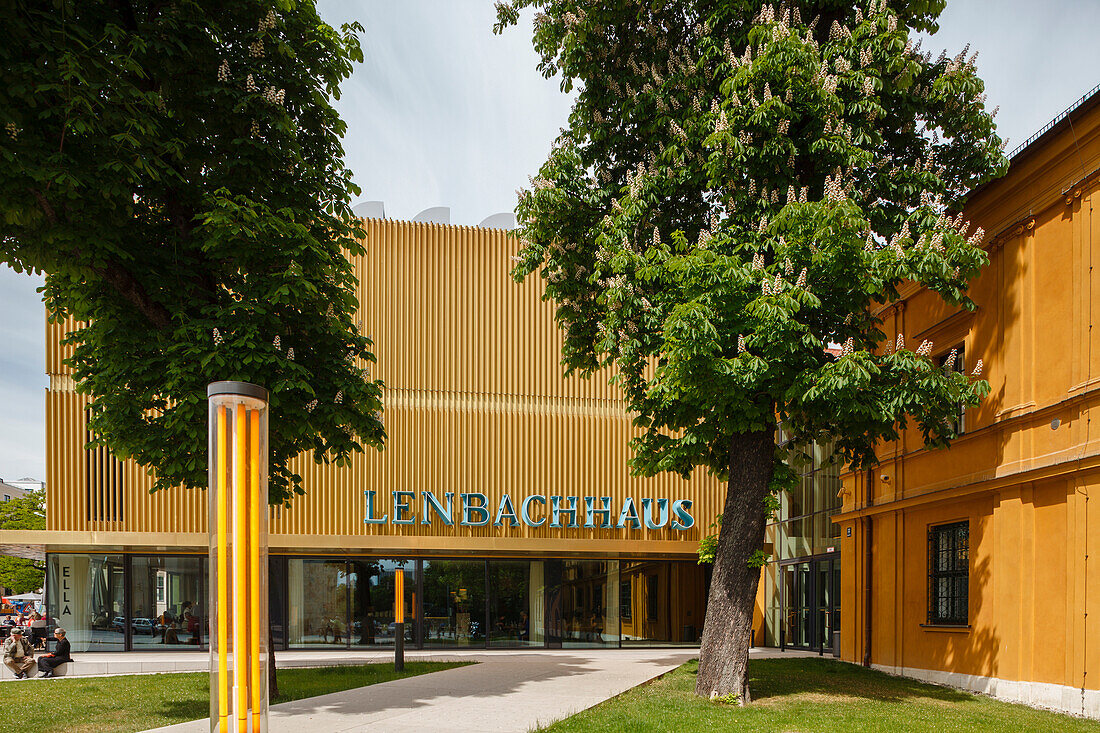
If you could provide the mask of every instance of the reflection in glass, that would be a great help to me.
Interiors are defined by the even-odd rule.
[[[775,562],[769,562],[763,568],[765,600],[764,617],[764,639],[755,639],[757,646],[780,646],[780,626],[782,621],[779,582],[779,565]]]
[[[789,559],[812,554],[812,532],[814,517],[808,516],[783,522],[779,526],[779,559]]]
[[[840,526],[831,521],[832,513],[818,513],[813,516],[814,525],[813,530],[814,534],[813,541],[813,554],[835,551],[840,535]]]
[[[181,557],[133,556],[131,568],[131,629],[133,649],[162,649],[166,646],[189,646],[197,649],[203,644],[203,632],[206,621],[205,583],[203,576],[203,565],[209,561],[206,557]]]
[[[832,592],[833,590],[830,624],[831,636],[834,653],[839,656],[839,651],[840,647],[838,638],[840,631],[841,614],[840,597],[841,581],[840,562],[839,558],[832,560]]]
[[[423,643],[427,647],[454,646],[483,646],[485,641],[485,562],[461,560],[424,560],[422,567],[423,600],[422,605]]]
[[[490,594],[489,599],[490,637],[489,641],[491,646],[542,646],[544,642],[544,567],[542,561],[488,561]]]
[[[405,575],[403,604],[405,612],[404,634],[407,645],[415,642],[417,609],[416,588],[416,564],[414,560],[382,559],[354,560],[349,563],[351,592],[351,645],[356,646],[394,646],[396,636],[395,607],[395,570],[402,567]]]
[[[283,650],[287,648],[286,628],[287,594],[287,557],[269,556],[269,628],[272,634],[273,648],[277,650]]]
[[[59,626],[66,629],[72,652],[101,651],[120,651],[124,649],[126,620],[124,616],[124,576],[123,555],[51,554],[49,558],[47,580],[48,615],[52,626]]]
[[[563,647],[582,647],[617,646],[619,638],[618,610],[619,604],[618,561],[595,561],[563,560],[562,565],[562,575],[560,591]]]
[[[705,571],[698,563],[658,561],[625,561],[620,563],[619,600],[621,608],[620,617],[623,645],[688,645],[698,643],[702,628],[705,610]]]
[[[815,490],[818,500],[818,510],[830,512],[835,512],[841,508],[842,500],[840,496],[841,484],[839,476],[839,465],[831,465],[825,467],[815,475]]]
[[[321,646],[342,647],[347,644],[347,597],[348,583],[345,562],[341,560],[290,559],[287,564],[288,574],[288,640],[290,648]]]
[[[817,563],[817,576],[816,580],[817,590],[817,600],[816,607],[818,615],[816,628],[819,636],[818,641],[823,648],[831,649],[833,644],[832,637],[832,626],[831,619],[833,592],[831,583],[832,579],[831,563],[827,561]]]

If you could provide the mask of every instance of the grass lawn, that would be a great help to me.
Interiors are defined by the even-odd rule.
[[[207,717],[209,713],[209,677],[207,673],[173,673],[85,678],[60,678],[49,680],[12,681],[0,684],[0,731],[20,731],[82,733],[128,733]],[[281,669],[277,672],[281,696],[271,703],[283,702],[335,692],[462,666],[467,663],[409,662],[402,673],[394,672],[392,664]]]
[[[698,663],[691,661],[651,684],[630,691],[542,730],[552,733],[667,731],[723,731],[785,733],[887,732],[892,733],[960,731],[1100,733],[1100,723],[1049,712],[896,677],[828,659],[790,658],[752,660],[749,667],[753,704],[743,707],[709,702],[693,695]]]

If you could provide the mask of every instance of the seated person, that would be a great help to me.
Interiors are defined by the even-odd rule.
[[[62,664],[72,661],[70,654],[70,644],[66,637],[66,631],[59,627],[55,629],[54,634],[57,644],[54,653],[43,655],[38,660],[38,669],[42,678],[47,678],[54,677],[56,668]]]
[[[23,638],[23,629],[18,626],[12,629],[9,637],[4,643],[2,649],[4,665],[11,669],[17,679],[25,679],[29,677],[29,672],[34,666],[33,649],[30,643]]]
[[[29,626],[30,630],[31,640],[36,650],[46,650],[47,626],[47,621],[44,615],[41,615],[36,612],[32,614]]]

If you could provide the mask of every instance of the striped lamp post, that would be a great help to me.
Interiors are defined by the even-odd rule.
[[[268,390],[250,383],[226,381],[208,385],[209,421],[209,606],[211,733],[266,733],[268,708],[267,669],[269,658],[267,571]]]

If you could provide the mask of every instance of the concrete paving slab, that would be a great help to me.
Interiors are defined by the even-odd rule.
[[[664,674],[697,655],[696,650],[650,649],[642,650],[562,650],[504,654],[464,654],[460,657],[478,664],[271,706],[269,733],[300,733],[303,727],[336,733],[429,731],[445,733],[524,733],[542,724],[564,718]],[[206,733],[210,722],[203,720],[157,729],[155,733]]]

